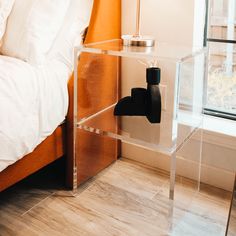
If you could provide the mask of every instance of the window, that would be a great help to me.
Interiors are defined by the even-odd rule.
[[[235,32],[236,22],[236,0],[211,0],[211,14],[209,18],[209,30],[207,39],[209,47],[209,69],[208,73],[207,96],[207,103],[205,109],[206,114],[208,114],[236,120],[236,66],[235,62],[236,56],[236,36]]]

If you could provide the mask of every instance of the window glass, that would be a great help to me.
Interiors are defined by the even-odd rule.
[[[209,55],[209,68],[208,75],[207,94],[207,98],[206,111],[212,113],[219,113],[223,117],[227,117],[229,118],[236,115],[236,59],[236,49],[235,32],[236,24],[235,26],[236,18],[236,0],[212,0],[212,7],[210,19],[210,31],[208,35]]]

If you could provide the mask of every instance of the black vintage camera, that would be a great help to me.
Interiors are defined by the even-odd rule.
[[[131,96],[126,97],[121,99],[116,105],[114,111],[114,116],[146,116],[148,120],[152,123],[161,123],[161,96],[159,86],[161,76],[161,72],[160,68],[152,67],[154,68],[147,68],[146,73],[147,89],[143,88],[132,88],[131,92]]]

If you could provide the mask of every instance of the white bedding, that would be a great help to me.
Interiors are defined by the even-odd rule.
[[[45,60],[37,66],[33,63],[23,61],[12,57],[0,56],[0,147],[0,171],[1,171],[35,149],[35,147],[54,131],[60,123],[64,120],[67,113],[68,105],[68,98],[67,83],[73,69],[73,47],[81,42],[81,33],[89,23],[93,0],[69,0],[70,3],[64,21],[50,50],[45,56]],[[11,24],[7,24],[7,30],[14,33],[14,27],[18,27],[18,20],[14,19],[14,14],[11,15]],[[42,4],[50,3],[47,1],[40,1],[28,0],[23,3],[35,2]],[[15,45],[15,37],[10,37],[9,40],[13,40],[15,49],[20,45]],[[3,48],[7,40],[7,36],[4,36]],[[21,4],[22,0],[17,1]],[[18,5],[15,5],[14,11]],[[11,55],[6,53],[5,55]]]
[[[71,72],[69,68],[64,64],[57,61],[52,61],[44,66],[32,66],[20,60],[13,58],[4,56],[0,56],[0,106],[1,110],[0,117],[0,171],[32,151],[40,143],[55,130],[58,125],[64,120],[67,112],[68,104],[67,82]]]

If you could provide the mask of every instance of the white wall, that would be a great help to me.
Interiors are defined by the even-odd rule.
[[[160,42],[163,42],[192,45],[193,39],[194,4],[194,0],[141,0],[141,7],[142,11],[141,16],[141,34],[152,35]],[[135,22],[136,0],[123,0],[122,4],[123,4],[122,10],[123,12],[123,34],[133,34],[135,31]]]
[[[201,45],[203,41],[204,17],[204,0],[141,0],[142,10],[141,33],[144,35],[151,35],[155,37],[157,42],[166,42],[172,44],[181,44],[195,46]],[[229,147],[222,146],[217,143],[210,143],[206,141],[203,147],[203,157],[202,161],[204,164],[202,180],[207,183],[230,190],[232,187],[234,176],[229,170],[229,163],[236,167],[236,157],[236,150]],[[134,159],[151,165],[165,169],[169,169],[169,160],[165,156],[138,148],[125,144],[122,146],[122,155],[128,158]],[[145,86],[145,67],[141,65],[139,67],[131,62],[125,62],[122,67],[122,78],[123,76],[122,92],[123,96],[129,94],[130,87],[134,86]],[[199,145],[193,139],[183,155],[188,156],[187,163],[180,159],[178,163],[178,173],[185,176],[195,178],[198,172],[196,167],[197,163],[196,155],[191,155]],[[122,28],[123,34],[133,34],[135,30],[135,22],[136,0],[123,0],[123,19]]]

